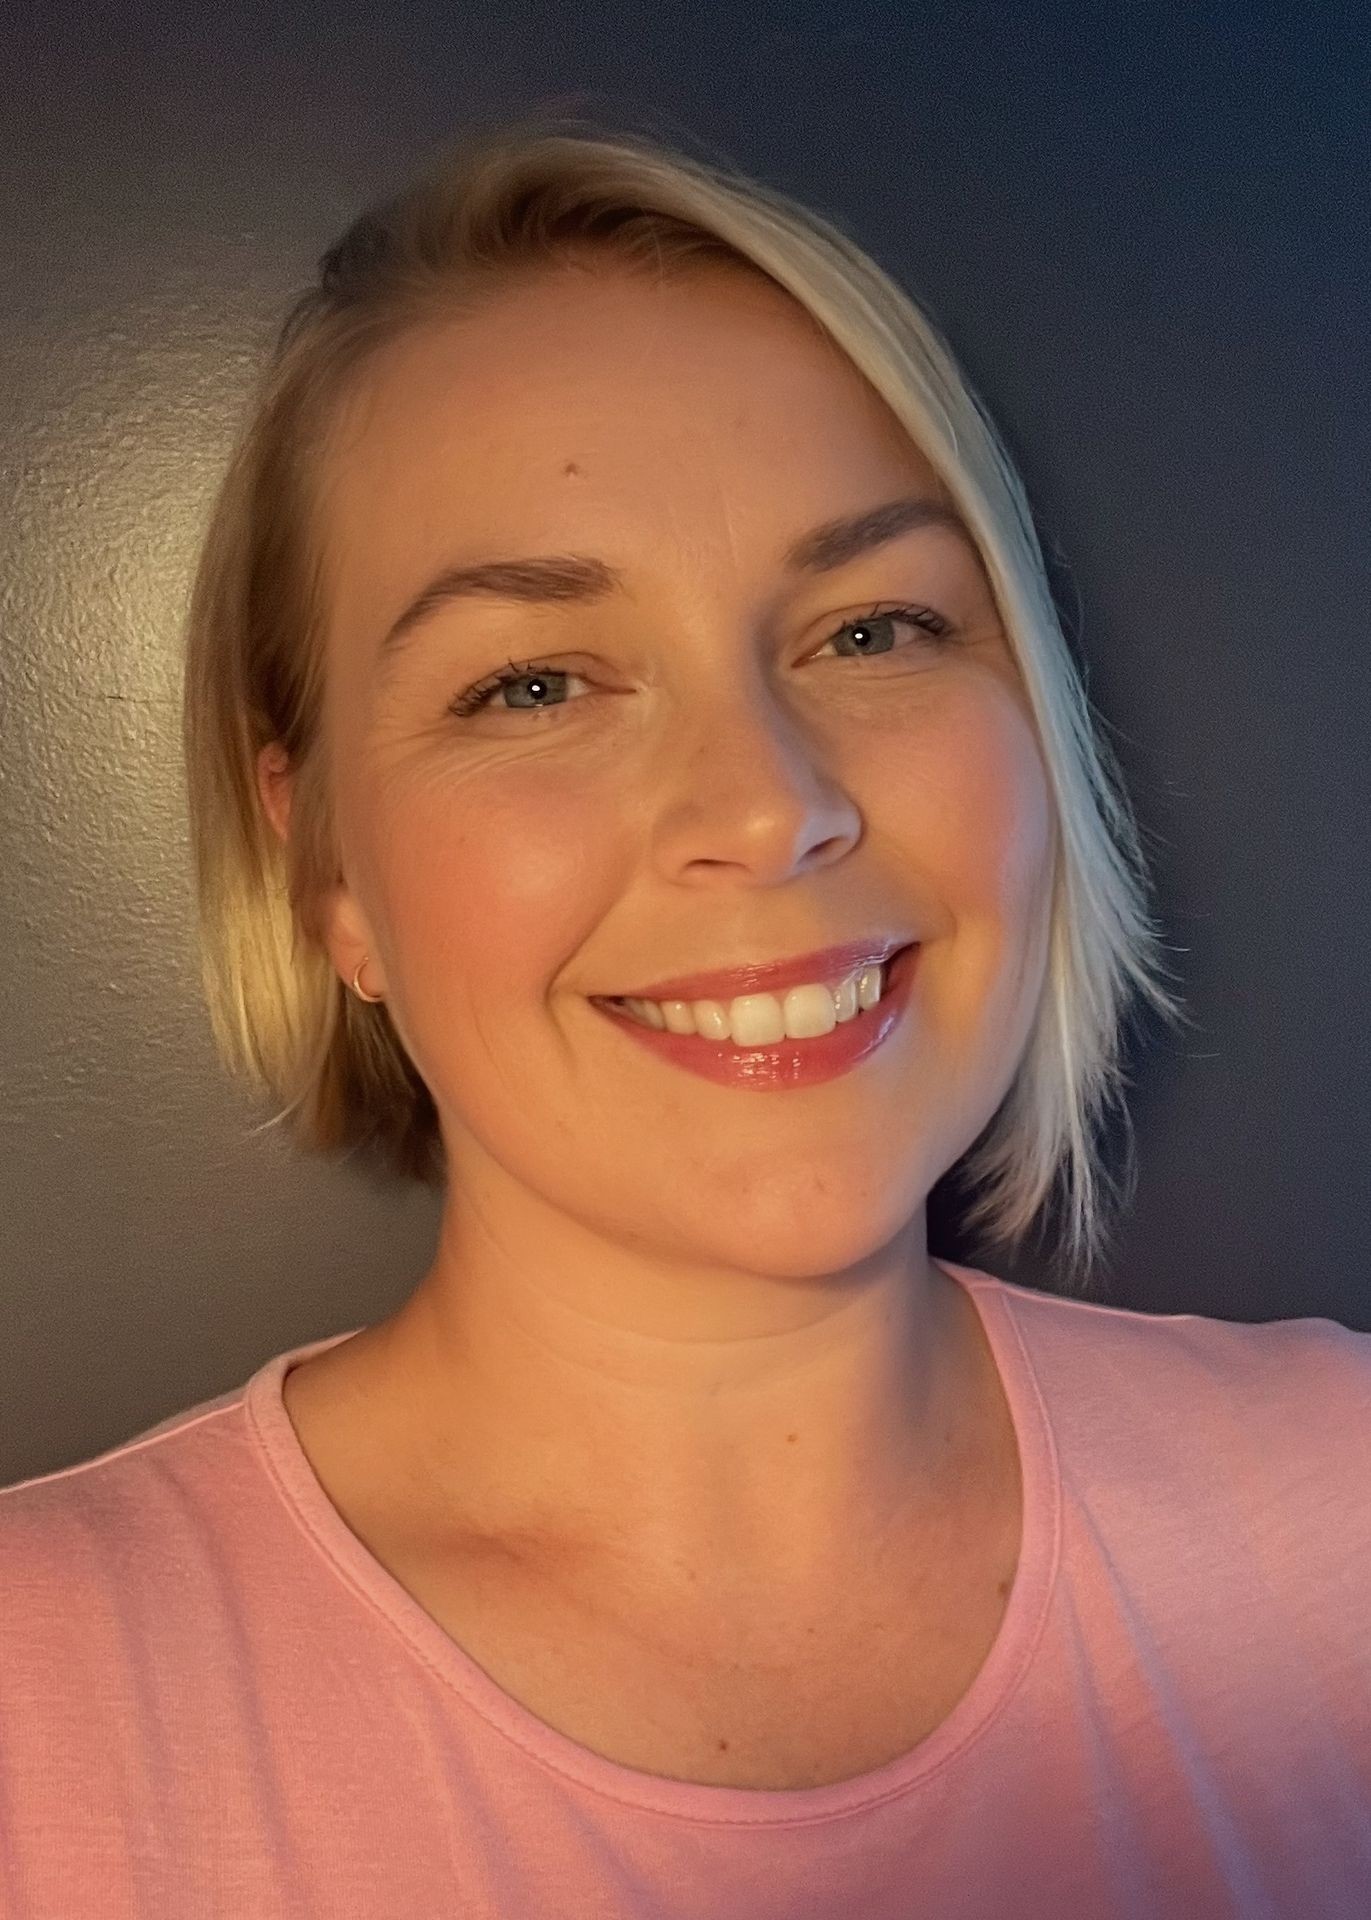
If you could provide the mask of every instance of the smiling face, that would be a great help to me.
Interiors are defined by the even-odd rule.
[[[383,354],[342,418],[321,501],[329,608],[326,718],[345,880],[328,903],[329,948],[342,979],[364,968],[438,1106],[455,1198],[476,1193],[484,1225],[499,1231],[500,1208],[574,1223],[642,1260],[790,1275],[834,1273],[862,1260],[918,1216],[928,1189],[978,1135],[1013,1080],[1045,977],[1053,836],[1046,781],[1016,669],[970,537],[934,522],[909,527],[834,566],[788,567],[789,551],[816,527],[912,496],[950,505],[946,492],[866,383],[787,295],[743,273],[712,271],[675,284],[563,270],[517,285],[481,313],[411,333]],[[923,942],[907,1012],[892,1037],[851,1070],[816,1086],[766,1092],[710,1084],[628,1038],[591,999],[671,975],[788,957],[874,933]],[[430,605],[385,648],[384,637],[431,579],[450,568],[554,554],[594,559],[585,581],[539,603],[509,593],[510,576]],[[511,664],[544,668],[475,706],[462,698]],[[948,631],[878,617],[896,607],[925,610]]]

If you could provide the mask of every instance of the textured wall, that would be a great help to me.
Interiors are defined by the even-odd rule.
[[[436,1202],[375,1187],[356,1168],[301,1164],[244,1109],[214,1063],[196,981],[178,742],[179,626],[198,536],[253,365],[288,299],[348,216],[463,120],[546,104],[649,118],[666,138],[679,130],[837,217],[925,300],[1008,433],[1059,568],[1063,603],[1141,815],[1196,1029],[1138,1046],[1134,1100],[1141,1177],[1107,1296],[1120,1305],[1248,1319],[1315,1313],[1371,1328],[1367,948],[1371,654],[1368,650],[1368,46],[1355,10],[924,6],[619,8],[530,4],[207,8],[166,0],[154,7],[16,9],[0,32],[12,132],[3,152],[3,600],[0,604],[0,1169],[4,1293],[0,1483],[72,1461],[239,1380],[272,1351],[388,1312],[428,1264]],[[1028,1256],[1007,1277],[1048,1280]]]

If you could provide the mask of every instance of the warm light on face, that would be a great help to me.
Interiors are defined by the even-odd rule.
[[[1023,693],[977,553],[934,474],[863,380],[776,291],[742,279],[673,286],[581,277],[524,288],[478,319],[409,337],[382,364],[330,488],[331,687],[341,780],[336,794],[351,887],[337,902],[333,935],[383,958],[389,1010],[437,1102],[453,1165],[499,1167],[503,1179],[617,1235],[712,1247],[720,1260],[745,1260],[761,1241],[782,1261],[841,1263],[901,1220],[980,1131],[1012,1079],[1044,976],[1051,849],[1046,783]],[[773,1099],[710,1082],[622,1038],[587,997],[626,982],[804,952],[882,927],[920,934],[921,956],[899,1032],[849,1070]]]

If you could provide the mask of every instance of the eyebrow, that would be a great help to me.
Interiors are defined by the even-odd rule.
[[[382,659],[397,653],[410,633],[438,608],[468,597],[486,597],[532,604],[590,603],[623,589],[623,574],[599,558],[572,553],[493,560],[446,568],[422,587],[389,627],[378,650]],[[975,543],[961,515],[941,501],[917,495],[894,500],[822,524],[797,539],[783,554],[782,565],[788,572],[815,574],[832,571],[900,536],[930,526],[957,533],[975,550]]]

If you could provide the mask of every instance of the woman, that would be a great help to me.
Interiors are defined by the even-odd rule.
[[[1363,1485],[1371,1339],[1319,1318],[1252,1326],[1115,1309],[1083,1297],[1105,1229],[1093,1130],[1121,1081],[1116,1036],[1130,995],[1171,1014],[1133,823],[1060,634],[1020,482],[949,354],[912,302],[836,228],[769,191],[649,143],[536,126],[455,149],[343,237],[287,325],[216,506],[192,600],[186,685],[187,759],[209,1007],[226,1061],[273,1095],[306,1150],[368,1149],[445,1196],[434,1263],[394,1315],[274,1357],[247,1383],[80,1467],[9,1488],[0,1509],[8,1592],[0,1702],[11,1912],[478,1915],[1343,1915],[1371,1886],[1371,1658],[1361,1623],[1371,1532]],[[1062,1183],[1061,1291],[1043,1294],[929,1255],[926,1196],[955,1167],[972,1229],[1017,1244]]]

